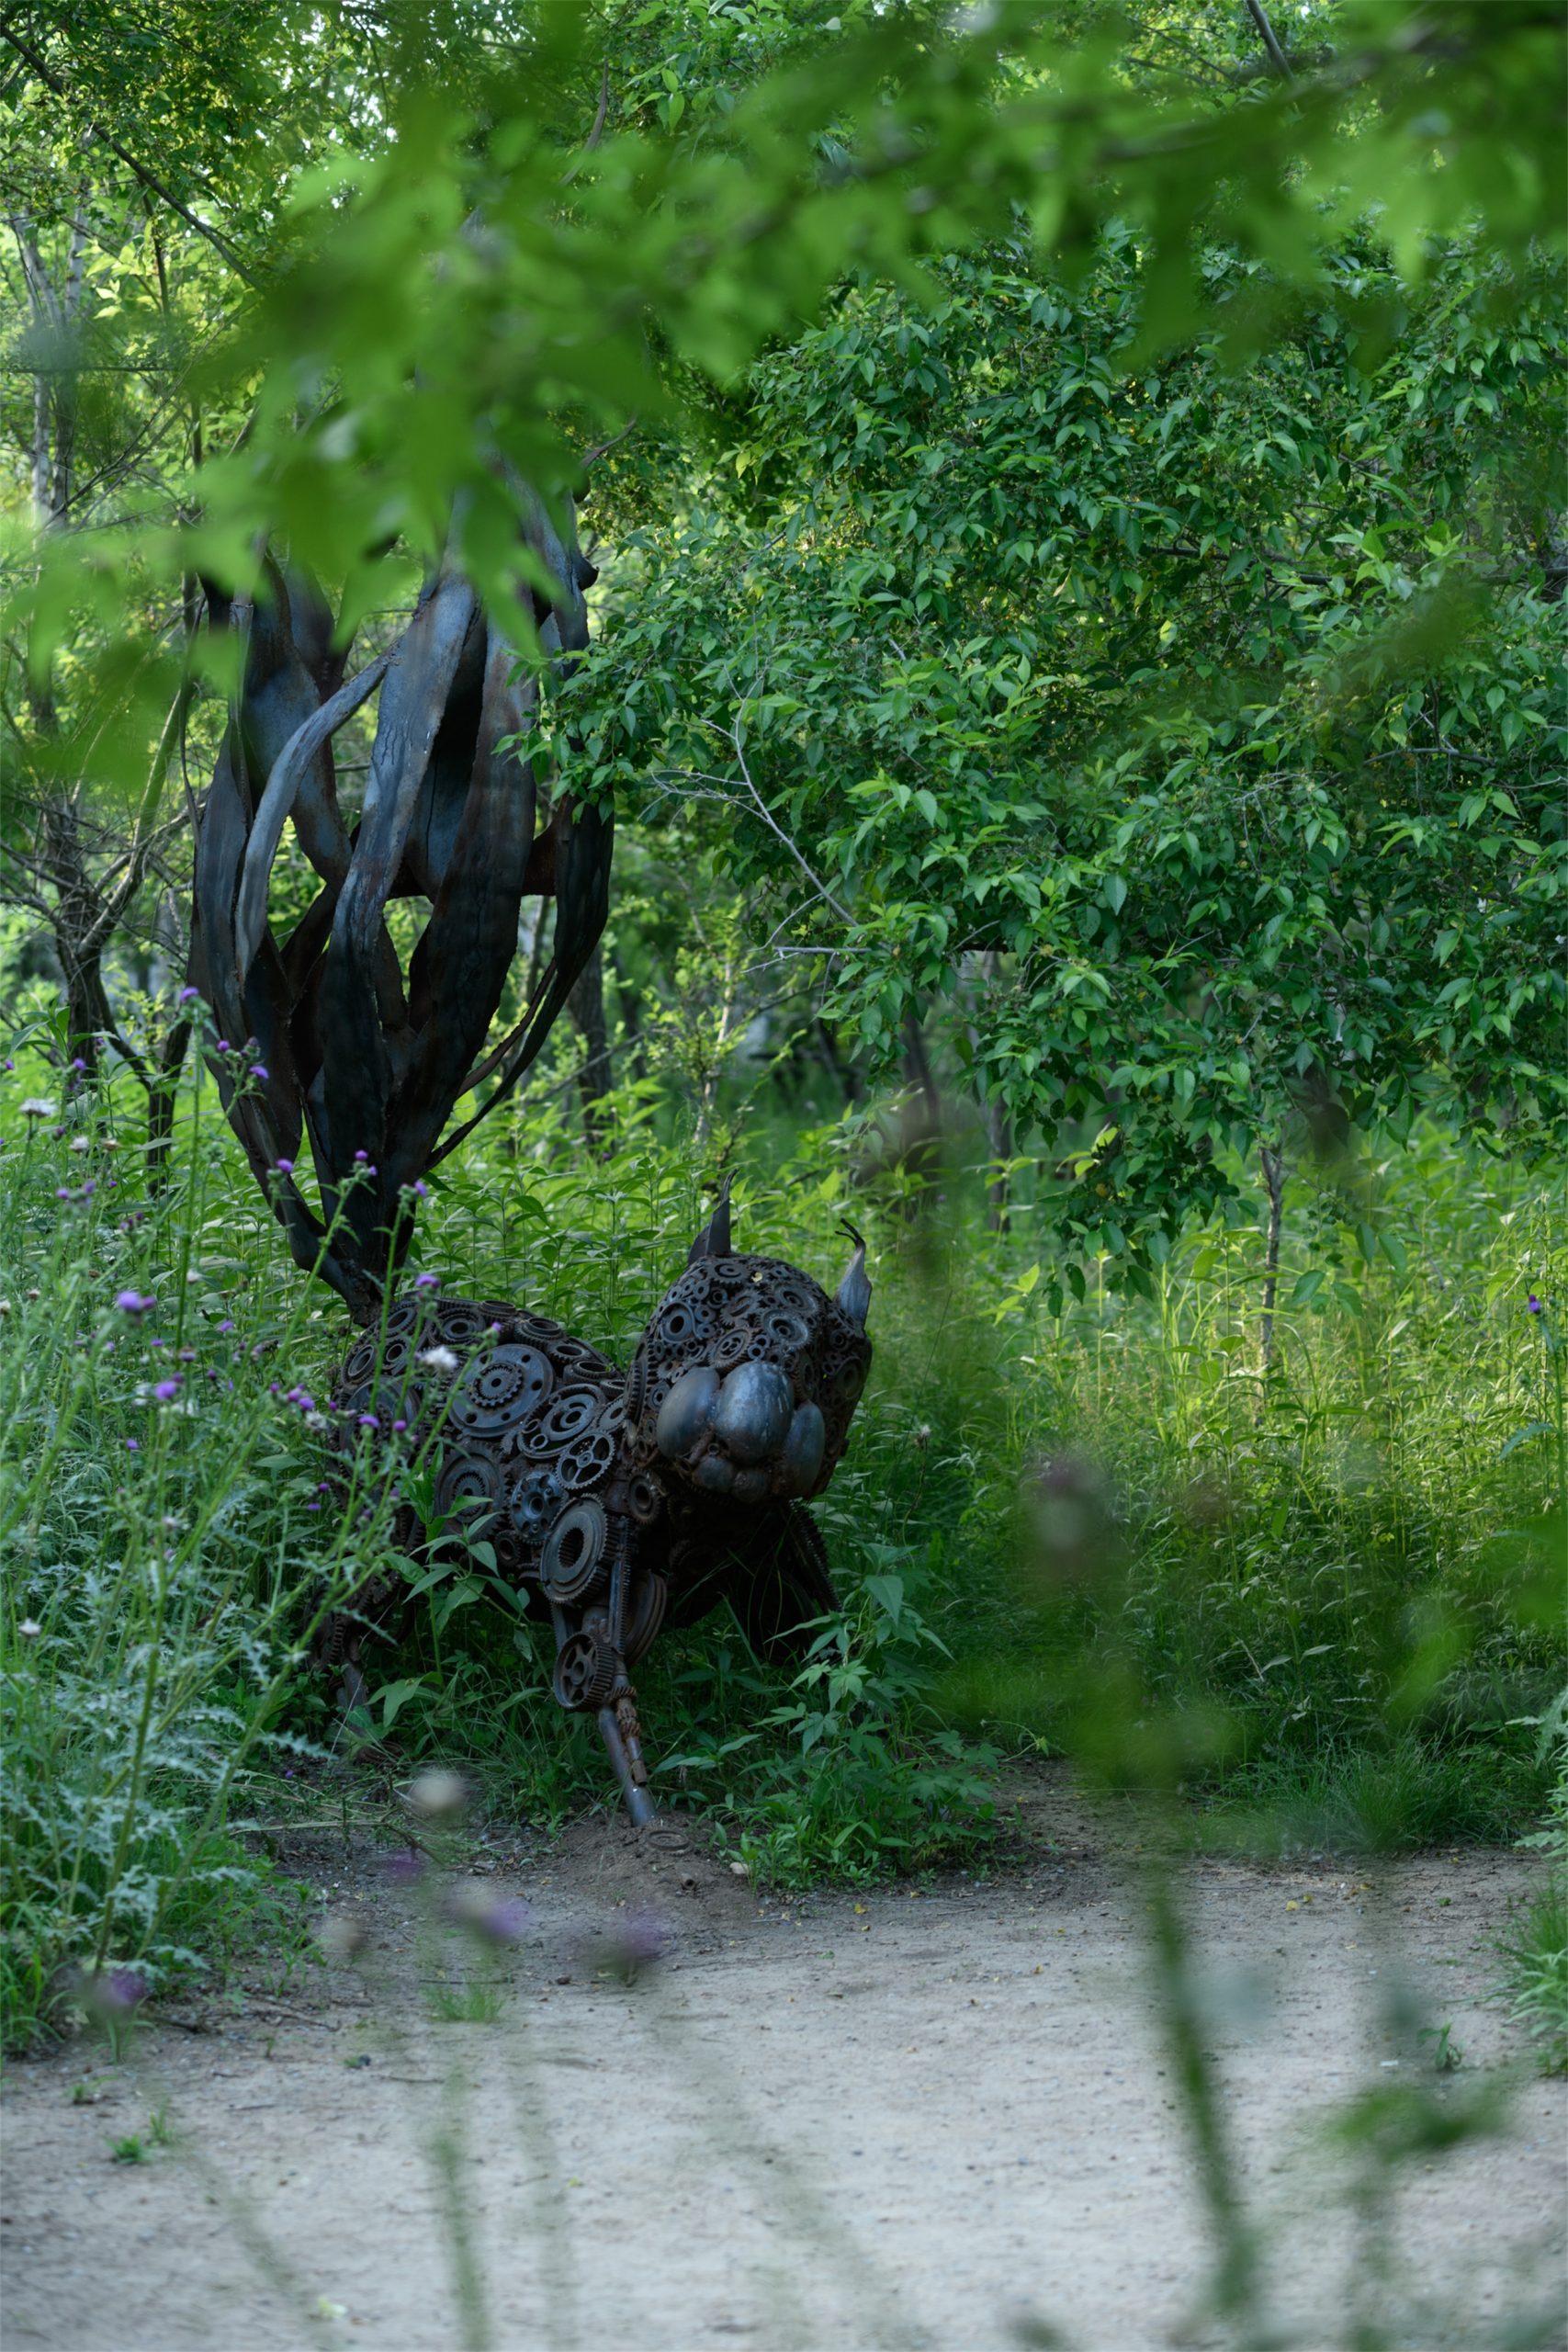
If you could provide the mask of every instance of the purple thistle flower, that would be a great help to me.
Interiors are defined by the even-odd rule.
[[[232,1319],[224,1319],[218,1324],[217,1330],[219,1334],[225,1334],[232,1331],[235,1327]]]
[[[414,1285],[415,1289],[438,1288],[440,1277],[433,1273],[423,1272],[415,1277]]]
[[[178,1374],[156,1383],[152,1390],[153,1398],[160,1404],[171,1403],[177,1397],[183,1385],[183,1377]]]
[[[523,1939],[532,1919],[528,1906],[517,1897],[498,1896],[475,1880],[465,1880],[449,1886],[444,1903],[448,1917],[483,1939],[497,1944],[515,1944]]]
[[[70,1066],[75,1072],[85,1073],[88,1066],[85,1060],[80,1057],[73,1057]]]
[[[407,1884],[415,1883],[423,1877],[426,1868],[426,1857],[415,1848],[393,1850],[380,1859],[380,1869],[387,1880],[395,1884]]]
[[[148,1343],[150,1348],[155,1350],[162,1350],[167,1344],[163,1337],[154,1336],[150,1339]]]
[[[357,1426],[363,1428],[375,1429],[378,1427],[378,1422],[377,1417],[373,1415],[360,1415],[357,1420]]]
[[[628,1913],[624,1920],[615,1921],[595,1955],[598,1965],[628,1985],[665,1958],[671,1940],[668,1926],[652,1912],[642,1910]]]
[[[85,1974],[81,1981],[83,1992],[89,2006],[102,2018],[111,2020],[128,2018],[147,1996],[150,1989],[144,1977],[136,1969],[120,1967],[105,1972]]]
[[[140,1442],[132,1436],[125,1441],[126,1449],[133,1453],[140,1451]]]
[[[354,1159],[356,1165],[367,1165],[368,1161],[368,1153],[363,1149],[358,1149],[355,1152]]]
[[[270,1073],[265,1066],[258,1062],[253,1065],[250,1073],[253,1078],[265,1081],[269,1080]]]
[[[117,1293],[114,1302],[115,1307],[129,1317],[139,1317],[157,1304],[155,1295],[142,1295],[132,1288]]]
[[[229,1043],[226,1039],[220,1038],[215,1042],[214,1051],[220,1055],[227,1055],[231,1049]]]
[[[291,1175],[294,1171],[294,1161],[287,1157],[280,1157],[275,1163],[277,1172],[286,1176]]]
[[[531,1919],[529,1908],[519,1897],[502,1897],[495,1903],[482,1921],[476,1923],[488,1939],[498,1943],[514,1944],[522,1940]]]
[[[1541,1316],[1544,1311],[1543,1304],[1536,1293],[1531,1292],[1527,1300],[1527,1312],[1533,1316]]]
[[[199,991],[196,987],[187,985],[179,990],[176,1001],[177,1004],[182,1006],[190,1002],[199,997]]]

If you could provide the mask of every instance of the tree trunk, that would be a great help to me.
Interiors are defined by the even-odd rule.
[[[1275,1364],[1275,1320],[1285,1177],[1282,1143],[1260,1147],[1260,1163],[1269,1205],[1261,1324],[1261,1357],[1265,1381],[1272,1374]]]
[[[96,1078],[100,1065],[103,1037],[115,1029],[102,978],[100,950],[92,944],[103,911],[101,899],[86,868],[75,810],[67,800],[50,802],[42,810],[43,868],[52,890],[51,928],[66,990],[65,1090],[74,1092],[83,1078]]]
[[[581,1035],[585,1051],[579,1075],[585,1141],[593,1157],[603,1157],[605,1136],[600,1107],[612,1084],[611,1058],[604,999],[604,971],[602,947],[595,945],[568,997],[569,1010]]]
[[[991,1169],[987,1193],[987,1229],[999,1235],[1010,1231],[1010,1182],[1005,1164],[1012,1156],[1012,1131],[1006,1107],[999,1100],[990,1099],[982,1107]]]
[[[919,1196],[934,1186],[939,1174],[942,1125],[942,1103],[919,1020],[911,1012],[905,1016],[905,1074],[911,1091],[906,1100],[901,1124],[899,1159],[906,1177],[913,1183],[908,1209],[912,1216],[919,1205]]]
[[[611,966],[626,1044],[631,1052],[634,1074],[639,1081],[648,1080],[649,1068],[640,1019],[641,1000],[626,971],[618,952],[613,954]]]
[[[148,1193],[158,1194],[166,1183],[179,1078],[192,1032],[192,1024],[188,1018],[181,1018],[172,1026],[158,1054],[154,1074],[148,1087]]]
[[[822,1062],[838,1088],[841,1091],[846,1107],[852,1109],[858,1107],[865,1094],[860,1073],[852,1061],[844,1056],[836,1035],[825,1019],[818,1015],[814,1026]]]

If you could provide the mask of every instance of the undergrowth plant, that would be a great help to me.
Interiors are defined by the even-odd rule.
[[[1539,1884],[1515,1917],[1500,1945],[1506,1963],[1505,1987],[1514,2017],[1528,2029],[1544,2072],[1568,2072],[1568,1689],[1563,1690],[1540,1723],[1539,1752],[1554,1769],[1544,1826],[1518,1841],[1545,1857],[1545,1868]]]
[[[1015,1162],[1008,1230],[986,1229],[983,1152],[890,1166],[871,1116],[790,1128],[727,1096],[702,1151],[660,1088],[637,1080],[598,1104],[600,1156],[583,1159],[569,1093],[541,1085],[433,1182],[410,1260],[451,1295],[516,1299],[626,1360],[728,1163],[742,1243],[821,1272],[838,1261],[844,1207],[872,1232],[875,1363],[848,1453],[818,1510],[842,1600],[793,1670],[756,1658],[728,1615],[661,1641],[638,1672],[657,1787],[761,1878],[862,1877],[953,1860],[997,1837],[1001,1759],[1065,1747],[1093,1763],[1096,1720],[1176,1752],[1193,1835],[1279,1850],[1518,1836],[1537,1815],[1551,1777],[1524,1726],[1560,1685],[1561,1410],[1546,1319],[1563,1273],[1556,1193],[1432,1131],[1380,1163],[1291,1174],[1268,1348],[1262,1219],[1215,1220],[1183,1236],[1148,1299],[1118,1291],[1100,1268],[1057,1283],[1036,1242],[1027,1170]],[[72,1091],[24,1046],[0,1084],[0,1524],[5,1576],[0,1655],[6,1718],[4,1971],[17,2035],[123,1968],[149,1985],[212,1959],[289,1900],[243,1830],[266,1779],[361,1751],[367,1772],[450,1758],[515,1812],[549,1823],[608,1797],[596,1742],[549,1696],[550,1629],[499,1576],[481,1524],[451,1522],[417,1559],[398,1552],[389,1487],[329,1458],[317,1408],[348,1335],[337,1306],[289,1266],[200,1078],[183,1091],[172,1152],[153,1165],[112,1080]],[[368,1704],[344,1728],[308,1656],[311,1627],[367,1577],[391,1574],[415,1596],[408,1638],[368,1645]]]

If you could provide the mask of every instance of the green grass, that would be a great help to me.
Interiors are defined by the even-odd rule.
[[[1115,1785],[1177,1795],[1201,1835],[1347,1851],[1520,1836],[1539,1816],[1549,1781],[1522,1729],[1564,1679],[1556,1325],[1524,1304],[1563,1295],[1559,1190],[1428,1134],[1340,1186],[1297,1172],[1289,1192],[1274,1367],[1260,1363],[1261,1235],[1247,1222],[1186,1235],[1144,1299],[1093,1283],[1052,1315],[1023,1196],[1007,1236],[984,1230],[978,1172],[953,1164],[924,1202],[864,1185],[853,1130],[773,1125],[739,1157],[737,1239],[835,1277],[844,1204],[872,1230],[876,1363],[849,1453],[819,1510],[846,1604],[799,1676],[762,1667],[727,1618],[660,1645],[637,1677],[660,1788],[762,1880],[862,1879],[963,1858],[993,1837],[995,1770],[1010,1755],[1067,1750]],[[295,1273],[208,1092],[186,1095],[169,1184],[148,1192],[136,1124],[113,1091],[27,1121],[19,1102],[53,1086],[28,1059],[0,1084],[0,1673],[7,1715],[1,1966],[13,2040],[38,2032],[82,1978],[133,1965],[155,1989],[288,1919],[290,1895],[234,1825],[329,1732],[326,1693],[299,1663],[311,1619],[369,1572],[398,1564],[380,1498],[323,1492],[321,1440],[291,1387],[319,1393],[344,1343],[341,1310]],[[607,1157],[586,1164],[560,1099],[484,1131],[434,1189],[416,1249],[450,1291],[525,1300],[624,1356],[702,1218],[689,1138],[641,1091],[622,1101]],[[426,1592],[412,1639],[379,1663],[367,1730],[404,1762],[451,1760],[511,1809],[549,1825],[611,1794],[597,1739],[549,1698],[547,1627],[518,1614],[473,1552]],[[128,1289],[158,1297],[141,1318],[114,1306]]]
[[[1526,2027],[1535,2043],[1541,2066],[1547,2072],[1568,2072],[1568,1881],[1558,1873],[1529,1901],[1501,1946],[1507,1966],[1507,1985],[1512,2014]]]
[[[1216,1842],[1233,1843],[1262,1858],[1316,1851],[1336,1855],[1371,1855],[1443,1846],[1505,1843],[1538,1812],[1544,1793],[1544,1776],[1529,1755],[1496,1745],[1445,1746],[1404,1733],[1382,1747],[1366,1746],[1281,1758],[1228,1777],[1205,1815]]]
[[[1543,1880],[1516,1916],[1499,1946],[1506,1963],[1505,1991],[1514,2016],[1531,2035],[1542,2070],[1552,2073],[1568,2071],[1568,1690],[1563,1690],[1540,1721],[1538,1760],[1553,1759],[1555,1766],[1544,1826],[1519,1841],[1546,1856]]]
[[[459,1986],[441,1984],[429,1989],[426,2001],[432,2017],[438,2022],[491,2024],[498,2021],[505,2012],[505,1995],[500,1987],[491,1983],[476,1982]]]

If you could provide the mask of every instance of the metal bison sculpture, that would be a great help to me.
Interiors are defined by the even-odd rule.
[[[395,1434],[435,1462],[433,1501],[438,1521],[458,1515],[494,1546],[498,1566],[548,1613],[557,1645],[552,1688],[563,1710],[594,1714],[635,1823],[654,1817],[631,1674],[666,1623],[688,1624],[727,1599],[753,1644],[765,1654],[788,1655],[800,1624],[838,1605],[821,1536],[805,1504],[829,1484],[871,1364],[863,1249],[859,1245],[833,1298],[792,1265],[732,1250],[726,1204],[694,1242],[686,1271],[660,1303],[626,1371],[554,1322],[500,1304],[444,1300],[420,1291],[398,1300],[342,1365],[332,1400],[340,1445],[378,1447]],[[346,1702],[362,1697],[361,1639],[396,1616],[396,1594],[383,1586],[327,1621],[323,1660],[340,1671]],[[405,1503],[397,1533],[416,1553],[423,1531]]]

